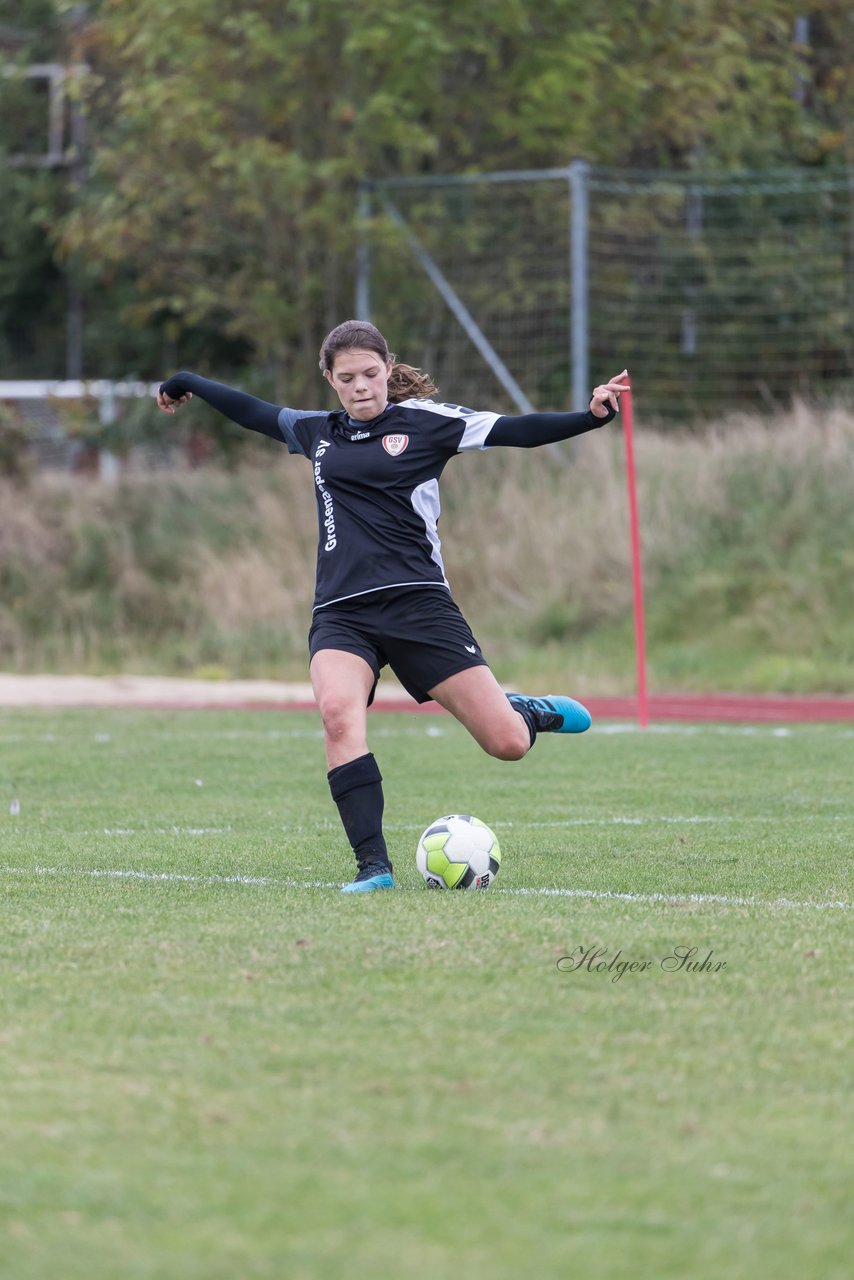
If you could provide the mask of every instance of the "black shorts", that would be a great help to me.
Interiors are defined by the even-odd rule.
[[[375,679],[368,703],[372,702],[382,667],[388,664],[404,688],[419,703],[430,701],[428,690],[462,670],[487,664],[464,617],[446,589],[439,587],[418,587],[375,592],[322,608],[315,613],[309,635],[310,656],[323,649],[336,649],[362,656],[374,672]]]

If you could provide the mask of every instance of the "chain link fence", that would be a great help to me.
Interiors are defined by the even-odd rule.
[[[402,359],[430,370],[447,399],[506,412],[586,406],[590,386],[627,366],[631,373],[642,420],[694,424],[736,410],[775,411],[796,397],[854,405],[854,170],[764,172],[750,175],[618,172],[577,162],[565,169],[392,180],[365,186],[357,217],[363,240],[356,264],[356,312],[377,322]],[[114,473],[118,463],[155,466],[225,461],[253,446],[246,433],[223,432],[217,416],[200,403],[180,429],[151,410],[151,386],[105,383],[20,383],[0,382],[0,471],[12,475],[29,461],[43,467]]]
[[[400,347],[401,357],[430,369],[448,398],[517,411],[527,403],[542,409],[586,402],[587,387],[627,365],[633,375],[643,416],[687,422],[738,409],[775,409],[797,396],[818,399],[854,399],[854,170],[668,174],[619,171],[576,163],[566,169],[388,181],[370,185],[362,201],[365,242],[360,260],[359,305]]]

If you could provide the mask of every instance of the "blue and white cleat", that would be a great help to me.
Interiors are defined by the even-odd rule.
[[[512,705],[523,714],[527,711],[531,717],[538,733],[546,732],[561,733],[581,733],[590,728],[592,722],[590,713],[582,704],[569,696],[559,695],[551,695],[539,697],[528,697],[522,694],[512,693],[507,695]]]
[[[363,867],[359,870],[353,882],[342,887],[342,893],[372,892],[378,890],[395,888],[391,870],[388,864],[374,864]]]

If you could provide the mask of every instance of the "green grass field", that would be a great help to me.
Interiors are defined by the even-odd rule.
[[[828,1280],[850,1276],[851,967],[854,727],[674,726],[643,734],[604,725],[580,739],[545,739],[521,765],[490,761],[446,716],[374,716],[371,742],[386,778],[388,832],[400,888],[392,893],[343,898],[334,886],[351,877],[350,858],[327,792],[318,722],[309,714],[77,712],[5,713],[0,728],[2,931],[0,935],[0,1274],[9,1280],[361,1278],[516,1280],[520,1277]],[[430,820],[449,811],[473,812],[495,826],[505,855],[497,885],[487,895],[427,892],[415,871],[414,842]],[[648,966],[631,972],[557,966],[581,946]],[[676,947],[696,947],[703,971],[661,967]]]

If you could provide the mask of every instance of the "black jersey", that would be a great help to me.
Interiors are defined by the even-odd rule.
[[[329,414],[283,408],[279,414],[278,425],[291,453],[306,455],[312,465],[319,524],[315,609],[375,591],[414,586],[431,586],[448,589],[437,529],[440,510],[438,480],[448,460],[458,452],[484,448],[486,438],[500,415],[427,400],[412,399],[388,406],[377,418],[365,423],[354,422],[343,410]]]

